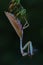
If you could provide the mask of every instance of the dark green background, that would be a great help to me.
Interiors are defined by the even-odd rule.
[[[43,65],[43,0],[21,0],[21,4],[25,7],[23,8],[26,8],[28,13],[28,18],[30,26],[30,27],[25,30],[24,31],[24,38],[23,43],[25,43],[29,40],[31,40],[33,42],[33,46],[38,49],[38,53],[37,51],[36,53],[32,58],[27,56],[26,57],[22,57],[20,53],[19,44],[19,38],[16,33],[15,31],[9,22],[9,21],[6,16],[5,17],[4,11],[6,11],[9,5],[8,5],[10,1],[11,0],[0,0],[0,65]]]

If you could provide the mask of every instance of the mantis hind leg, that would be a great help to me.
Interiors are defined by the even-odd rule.
[[[22,38],[20,38],[20,49],[22,56],[25,56],[29,54],[29,52],[32,56],[33,54],[33,49],[32,42],[30,41],[25,44],[23,48],[22,45]],[[28,51],[26,52],[23,51],[28,47]]]
[[[27,52],[24,52],[22,45],[22,38],[20,38],[20,49],[22,56],[26,56],[27,54]]]
[[[28,42],[24,45],[23,50],[27,48],[28,46],[28,53],[27,51],[28,55],[30,53],[32,56],[33,54],[33,49],[32,42],[30,41]]]

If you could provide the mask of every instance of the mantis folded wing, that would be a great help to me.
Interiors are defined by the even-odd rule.
[[[22,26],[20,26],[20,23],[18,23],[14,15],[8,12],[5,12],[5,14],[9,20],[14,29],[14,28],[18,36],[20,37],[22,37],[22,30],[21,29],[22,29]],[[19,26],[20,26],[20,27]]]

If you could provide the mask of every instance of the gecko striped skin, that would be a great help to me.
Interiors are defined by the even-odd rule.
[[[23,36],[23,29],[22,25],[18,19],[16,19],[14,15],[8,12],[4,12],[7,17],[9,20],[11,24],[15,30],[20,39],[20,49],[22,56],[25,56],[30,54],[32,56],[34,51],[32,50],[34,50],[32,44],[32,43],[33,42],[29,41],[23,46],[25,47],[22,46]],[[28,47],[28,51],[26,52],[23,51]],[[36,49],[35,50],[36,52]]]

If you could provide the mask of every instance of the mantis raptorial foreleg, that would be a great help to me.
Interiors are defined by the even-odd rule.
[[[29,27],[29,24],[26,18],[24,16],[25,22],[25,23],[23,27],[23,29],[25,29]]]

